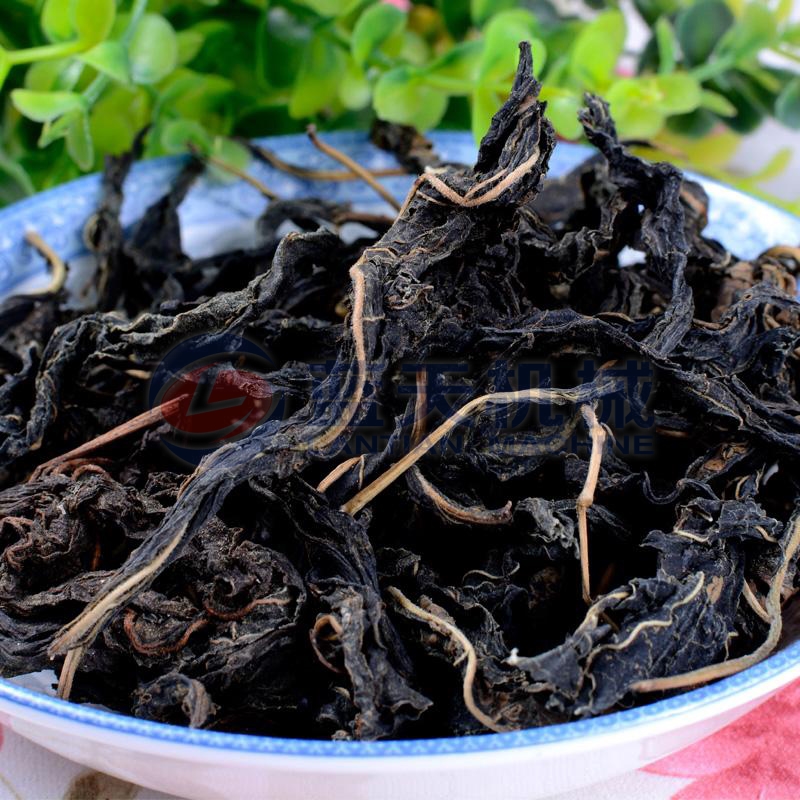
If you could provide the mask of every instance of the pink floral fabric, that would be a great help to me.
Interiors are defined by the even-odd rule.
[[[651,765],[646,771],[653,774],[690,779],[691,783],[672,795],[672,800],[788,800],[800,797],[800,680],[734,723],[701,742]]]

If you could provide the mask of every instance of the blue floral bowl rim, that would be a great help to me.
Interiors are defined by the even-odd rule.
[[[383,741],[330,741],[208,731],[139,719],[110,711],[64,701],[0,678],[0,702],[44,714],[57,720],[81,724],[102,731],[139,736],[151,741],[205,748],[233,753],[333,758],[376,758],[478,754],[570,742],[629,731],[712,706],[729,706],[724,702],[738,695],[750,694],[767,683],[774,684],[763,693],[767,694],[783,685],[781,675],[795,670],[800,677],[800,640],[742,672],[698,688],[644,705],[592,718],[505,733],[490,733],[471,736]],[[38,206],[61,192],[77,192],[97,185],[99,175],[91,174],[24,199],[0,211],[0,226],[9,212],[18,213],[30,207]],[[800,226],[800,220],[783,209],[709,178],[687,172],[693,179],[741,197],[750,206],[767,208]],[[138,163],[134,168],[141,172],[159,172],[165,164],[178,162],[181,156],[169,156]],[[327,136],[333,143],[344,146],[365,141],[364,134],[357,132],[338,132]],[[576,162],[594,150],[584,145],[560,143],[558,148],[570,151],[570,161]],[[296,144],[307,139],[302,133],[279,137],[268,137],[260,141],[268,145],[277,143]],[[461,132],[433,133],[433,139],[445,144],[448,138],[470,136]]]

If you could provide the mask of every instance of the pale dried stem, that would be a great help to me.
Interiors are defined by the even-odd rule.
[[[791,258],[798,264],[800,264],[800,246],[777,245],[770,248],[761,255],[776,258]]]
[[[512,504],[509,500],[503,508],[492,510],[477,506],[468,507],[453,501],[425,478],[417,464],[410,468],[424,494],[433,504],[441,514],[457,522],[481,525],[495,525],[504,524],[510,521]],[[416,375],[416,388],[414,421],[411,436],[411,446],[417,445],[424,436],[426,428],[427,404],[427,370],[419,369]]]
[[[325,476],[316,487],[317,492],[323,493],[334,483],[351,469],[358,463],[363,461],[363,456],[355,456],[345,461],[338,465]]]
[[[538,163],[540,154],[537,146],[529,158],[510,172],[491,189],[478,197],[473,197],[472,192],[478,187],[473,187],[465,195],[461,195],[449,186],[441,179],[432,173],[427,172],[420,176],[421,181],[426,181],[447,199],[456,205],[466,208],[477,207],[495,200],[507,189],[528,172]],[[494,176],[477,185],[481,186],[491,182]]]
[[[268,149],[258,145],[250,144],[250,149],[256,156],[282,172],[304,179],[326,181],[348,181],[361,180],[362,176],[349,169],[345,170],[335,170],[313,169],[291,164],[285,161]],[[408,174],[407,170],[399,168],[392,168],[367,170],[373,178],[404,176]]]
[[[463,697],[465,705],[469,711],[482,725],[495,732],[501,732],[505,729],[496,722],[478,707],[474,698],[474,684],[477,671],[478,659],[473,645],[461,630],[449,622],[421,608],[406,597],[400,590],[393,586],[388,586],[387,591],[403,609],[413,616],[426,622],[435,632],[445,635],[457,643],[463,649],[466,665],[463,682]],[[457,663],[462,659],[458,658]]]
[[[307,129],[308,136],[315,147],[340,163],[359,177],[372,188],[388,203],[395,209],[400,210],[401,206],[390,192],[378,182],[370,172],[346,154],[324,142],[317,136],[315,126],[309,125]]]
[[[692,686],[732,675],[761,661],[771,653],[779,641],[782,629],[781,602],[781,593],[788,568],[800,544],[800,507],[798,507],[789,523],[782,544],[783,556],[780,565],[773,578],[765,602],[769,623],[769,630],[764,642],[750,654],[677,675],[640,681],[633,684],[630,689],[639,692],[664,691]]]
[[[355,388],[348,402],[342,417],[311,443],[310,449],[321,449],[332,443],[345,431],[356,412],[363,396],[366,383],[367,360],[363,326],[364,322],[364,310],[366,295],[366,279],[361,265],[364,255],[351,269],[349,273],[353,284],[353,305],[351,319],[351,328],[355,351],[357,376]]]
[[[525,390],[492,393],[475,398],[467,403],[459,410],[445,420],[419,443],[387,470],[342,506],[341,510],[353,515],[359,511],[399,477],[459,425],[480,412],[489,404],[508,404],[527,401],[532,402],[550,401],[556,403],[564,403],[573,402],[576,398],[575,390],[563,389],[544,389],[534,388]]]
[[[47,261],[51,269],[51,279],[49,284],[43,289],[30,294],[41,295],[54,294],[61,290],[65,282],[67,273],[66,264],[50,246],[43,239],[38,232],[31,230],[26,230],[24,239],[39,252]]]
[[[197,148],[193,144],[189,143],[188,148],[196,157],[215,166],[220,169],[224,170],[246,182],[267,198],[271,200],[280,200],[279,195],[272,190],[261,181],[244,171],[211,154],[203,153]]]
[[[454,501],[445,495],[424,477],[419,467],[415,465],[411,469],[419,483],[422,490],[426,496],[444,516],[462,523],[480,525],[501,525],[506,524],[512,519],[512,502],[508,501],[501,509],[489,509],[478,506],[465,506]]]
[[[419,369],[416,374],[416,391],[415,400],[414,419],[411,436],[411,442],[412,446],[417,445],[423,438],[426,426],[427,408],[427,369]]]
[[[333,664],[324,656],[318,643],[319,632],[327,625],[332,629],[336,637],[339,638],[343,632],[343,628],[337,618],[330,613],[319,616],[309,634],[310,642],[313,650],[318,659],[326,668],[335,673],[344,673],[343,669]]]
[[[771,622],[770,617],[766,610],[757,596],[756,596],[748,582],[745,580],[742,587],[742,594],[750,607],[762,620],[768,624]]]
[[[87,648],[84,645],[70,650],[66,654],[59,676],[57,690],[57,696],[64,700],[69,700],[72,690],[75,675],[78,669]]]
[[[592,605],[588,544],[588,532],[587,511],[592,505],[594,501],[594,494],[599,477],[606,434],[605,430],[598,420],[592,406],[586,405],[581,409],[584,420],[589,430],[592,444],[587,473],[583,488],[577,499],[576,506],[579,539],[582,591],[583,598],[587,605]]]

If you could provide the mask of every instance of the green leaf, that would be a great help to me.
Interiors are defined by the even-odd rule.
[[[337,96],[342,73],[346,65],[346,56],[342,48],[321,32],[317,32],[306,48],[302,62],[294,84],[289,104],[289,113],[291,117],[298,119],[310,116],[327,107]]]
[[[127,50],[120,42],[114,41],[102,42],[80,56],[80,61],[120,83],[129,83],[131,78],[130,67]]]
[[[130,149],[134,137],[152,118],[152,100],[147,88],[114,84],[109,86],[91,110],[89,124],[96,152],[101,155],[111,154],[117,155]]]
[[[431,59],[432,49],[423,37],[416,32],[411,30],[405,29],[401,35],[401,47],[398,56],[398,61],[406,63],[416,66],[422,66],[428,63]]]
[[[655,102],[666,115],[691,112],[700,106],[702,99],[702,91],[699,83],[689,73],[674,73],[670,75],[663,75],[650,79],[646,85],[649,91],[651,86],[655,96]]]
[[[530,42],[534,61],[533,70],[536,75],[540,72],[546,60],[546,49],[544,43],[536,38],[537,26],[535,17],[528,11],[522,9],[502,11],[491,18],[484,31],[484,47],[478,71],[478,80],[485,85],[508,78],[515,73],[519,57],[519,43],[524,40]]]
[[[471,23],[470,8],[471,0],[435,0],[435,5],[442,17],[448,32],[456,39],[460,41],[469,29]]]
[[[690,5],[678,14],[675,25],[676,34],[682,50],[685,62],[689,66],[695,66],[703,63],[707,60],[718,43],[735,22],[734,16],[727,3],[722,0],[701,0]]]
[[[299,71],[312,34],[310,27],[302,23],[285,9],[280,7],[267,9],[265,18],[258,33],[256,43],[256,54],[259,71],[270,85],[276,87],[287,87],[292,85]]]
[[[660,138],[665,143],[685,154],[694,165],[702,165],[703,169],[711,170],[721,167],[729,162],[741,145],[741,137],[728,130],[719,130],[718,132],[695,139],[679,137],[665,133]]]
[[[676,44],[675,33],[668,19],[664,17],[660,17],[655,24],[655,36],[657,45],[659,60],[659,72],[662,74],[669,74],[675,69],[676,61]]]
[[[789,127],[797,129],[800,128],[800,77],[792,80],[786,85],[778,97],[775,104],[775,115],[780,122]]]
[[[611,107],[611,112],[615,119],[622,135],[635,138],[651,138],[657,135],[663,126],[667,116],[674,114],[683,114],[693,111],[699,107],[702,97],[700,85],[693,77],[685,73],[674,73],[669,75],[647,76],[619,80],[609,90],[606,97]]]
[[[720,58],[728,56],[737,60],[744,60],[757,55],[760,50],[773,44],[777,38],[777,23],[769,9],[760,2],[751,2],[746,7],[740,20],[726,32],[715,49],[715,55]]]
[[[162,113],[194,119],[200,119],[212,113],[235,89],[235,84],[230,80],[217,75],[199,73],[189,69],[183,68],[177,70],[162,83],[155,112],[156,117]]]
[[[748,133],[756,129],[761,123],[765,116],[772,112],[770,99],[757,84],[746,75],[735,70],[730,70],[711,83],[713,90],[723,94],[736,109],[736,115],[726,119],[726,124],[733,130],[739,133]]]
[[[4,173],[13,180],[22,195],[30,195],[35,193],[36,189],[30,177],[24,168],[19,163],[18,159],[11,159],[0,147],[0,172]],[[15,197],[8,199],[17,199]]]
[[[575,140],[581,137],[583,130],[578,118],[578,113],[582,106],[581,98],[578,93],[566,89],[545,85],[541,92],[541,99],[547,103],[546,115],[555,128],[557,133],[566,139]]]
[[[363,70],[352,59],[348,59],[347,65],[339,86],[338,95],[345,108],[352,110],[361,110],[369,105],[372,93],[370,85]]]
[[[129,56],[132,80],[139,84],[155,84],[171,73],[176,67],[178,56],[178,45],[175,31],[165,18],[156,14],[146,14],[137,25],[129,46]]]
[[[185,65],[192,61],[199,53],[205,41],[205,36],[200,30],[186,29],[176,33],[178,50],[178,56],[177,61],[179,65]]]
[[[71,0],[70,7],[70,19],[72,28],[80,39],[88,44],[95,44],[103,41],[108,35],[113,27],[116,14],[116,5],[115,0]]]
[[[777,73],[762,67],[756,63],[752,62],[745,62],[737,65],[737,70],[747,75],[760,89],[771,95],[776,95],[782,90],[788,73]]]
[[[356,64],[363,67],[372,54],[388,39],[401,31],[405,27],[406,19],[406,14],[393,5],[381,2],[370,6],[360,15],[353,29],[351,40],[351,52]]]
[[[686,137],[697,138],[704,137],[710,134],[719,122],[719,118],[709,111],[701,107],[691,112],[670,117],[667,121],[667,129],[672,132]]]
[[[653,27],[659,18],[671,16],[680,8],[680,0],[634,0],[634,5],[649,26]]]
[[[376,84],[373,99],[373,105],[378,116],[387,121],[416,126],[420,130],[432,129],[440,122],[446,110],[448,101],[447,95],[439,90],[425,85],[421,76],[407,67],[398,67],[383,74]]]
[[[783,31],[781,37],[782,42],[791,46],[800,46],[800,23],[796,23],[787,26]]]
[[[513,8],[516,4],[516,0],[470,0],[470,15],[473,22],[476,26],[480,27],[495,14],[501,11]]]
[[[71,124],[75,116],[83,113],[83,109],[72,111],[52,121],[46,121],[42,127],[39,139],[37,143],[39,148],[43,148],[54,142],[67,136]]]
[[[43,33],[50,42],[60,42],[67,41],[73,38],[75,33],[71,17],[71,0],[45,0],[40,17],[40,23]]]
[[[7,52],[4,48],[0,47],[0,89],[1,89],[11,67],[11,64]]]
[[[704,89],[701,96],[701,107],[723,117],[731,117],[736,115],[737,109],[724,95],[710,90]]]
[[[643,139],[652,139],[660,133],[666,121],[665,116],[659,109],[651,106],[644,106],[631,105],[622,107],[618,106],[614,113],[617,126],[620,136],[624,138]]]
[[[85,106],[84,98],[78,93],[61,91],[47,92],[41,92],[23,89],[17,89],[11,92],[11,98],[14,105],[23,115],[37,122],[45,122],[53,120],[62,115],[75,110],[83,110]]]
[[[600,14],[580,31],[572,48],[572,57],[569,67],[572,77],[589,88],[595,90],[604,90],[611,80],[617,64],[623,51],[626,34],[626,26],[623,14],[617,10],[610,10]]]
[[[428,65],[424,70],[425,75],[430,78],[452,81],[454,86],[459,83],[463,84],[465,92],[470,91],[477,77],[478,72],[484,47],[483,42],[476,40],[458,43]]]
[[[87,112],[76,113],[68,129],[67,136],[67,152],[76,164],[84,171],[88,171],[94,165],[94,148],[90,130]]]
[[[502,98],[495,92],[488,88],[479,85],[474,91],[472,99],[472,114],[471,125],[473,135],[476,141],[480,141],[487,131],[491,123],[492,118],[502,103]]]
[[[251,161],[251,155],[249,150],[242,145],[226,137],[216,136],[213,141],[211,148],[211,155],[238,171],[246,171]],[[208,170],[209,175],[214,179],[220,182],[227,183],[237,180],[237,176],[229,170],[210,164]]]
[[[71,91],[79,80],[84,68],[80,61],[70,58],[35,62],[28,67],[24,79],[24,88],[39,91],[49,91],[58,90]]]
[[[786,21],[791,15],[794,4],[794,0],[777,0],[775,11],[775,17],[780,22]]]
[[[181,119],[166,122],[161,129],[159,139],[162,148],[166,154],[177,154],[186,152],[188,143],[194,144],[202,153],[207,154],[211,152],[213,144],[212,138],[203,126],[198,122],[194,120]]]
[[[297,0],[299,5],[303,5],[323,17],[331,17],[344,16],[350,12],[353,8],[359,4],[360,0],[321,0]]]
[[[661,72],[658,44],[655,34],[652,34],[642,49],[639,55],[636,66],[636,74],[648,74],[656,72]]]
[[[96,115],[93,110],[90,116],[90,130],[95,148],[99,155],[118,155],[130,149],[137,130],[126,117],[120,115],[116,116]]]

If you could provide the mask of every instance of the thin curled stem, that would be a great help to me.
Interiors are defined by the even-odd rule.
[[[30,229],[25,232],[25,240],[39,252],[47,261],[51,270],[51,279],[48,285],[43,289],[29,294],[33,295],[42,295],[55,294],[63,288],[66,279],[67,271],[66,264],[45,240],[34,230]]]
[[[487,394],[473,399],[444,421],[432,432],[380,476],[369,484],[340,508],[343,512],[355,515],[459,425],[483,411],[490,404],[510,404],[520,402],[550,402],[556,404],[577,403],[590,387],[602,394],[617,387],[619,381],[615,379],[608,379],[600,384],[587,384],[572,389],[540,388]]]
[[[589,430],[592,446],[587,473],[583,488],[577,499],[576,504],[583,599],[589,606],[592,602],[588,544],[588,529],[587,512],[594,502],[594,494],[599,477],[606,434],[605,430],[599,422],[593,409],[590,405],[585,405],[581,410],[585,422]]]
[[[51,471],[69,462],[79,459],[88,454],[93,453],[104,446],[119,439],[163,421],[170,414],[179,408],[180,404],[186,400],[189,395],[183,395],[157,406],[81,445],[38,466],[31,474],[29,482],[34,481]]]
[[[510,522],[512,504],[509,500],[501,509],[489,509],[479,506],[466,506],[451,499],[424,477],[418,465],[414,465],[410,470],[420,489],[441,515],[453,521],[467,524],[486,525],[497,525]],[[414,418],[411,436],[412,445],[418,444],[424,436],[426,428],[427,404],[427,369],[418,369],[416,376],[416,389]]]
[[[763,643],[750,654],[680,674],[666,677],[639,681],[631,685],[631,690],[642,693],[683,688],[714,680],[734,674],[755,664],[762,660],[772,652],[779,641],[782,629],[781,600],[781,592],[788,568],[800,545],[800,507],[798,507],[788,525],[782,549],[782,560],[773,578],[765,601],[766,611],[770,621],[768,633]]]
[[[363,469],[363,456],[355,456],[341,463],[331,470],[319,483],[316,488],[316,492],[324,493],[328,488],[357,464],[360,462]]]
[[[356,385],[352,394],[340,419],[333,424],[322,434],[314,439],[309,448],[314,449],[323,449],[333,442],[347,429],[361,402],[366,384],[367,363],[364,330],[364,309],[366,297],[366,279],[362,265],[366,252],[350,270],[353,290],[353,304],[351,320],[351,330],[355,350],[356,368]]]
[[[223,170],[228,172],[233,175],[246,182],[262,194],[266,198],[272,200],[279,200],[280,196],[267,186],[261,181],[248,173],[211,154],[207,154],[200,151],[193,143],[189,142],[187,146],[194,156]]]
[[[247,146],[256,157],[281,171],[306,180],[333,181],[349,181],[362,180],[361,176],[350,169],[340,170],[334,170],[314,169],[292,164],[282,159],[274,152],[260,145],[247,142]],[[373,178],[403,176],[408,174],[407,170],[399,168],[373,169],[368,171]]]
[[[466,661],[466,665],[463,682],[463,697],[465,705],[474,718],[490,730],[500,732],[506,730],[478,707],[474,698],[474,685],[478,662],[475,648],[463,632],[453,624],[425,610],[408,599],[400,590],[393,586],[388,586],[387,591],[405,611],[417,618],[426,622],[434,631],[445,635],[454,641],[462,648]],[[460,657],[455,663],[459,663]]]
[[[67,652],[59,675],[59,679],[57,689],[57,696],[64,700],[69,700],[71,694],[75,676],[85,653],[87,648],[84,646],[80,646]]]
[[[344,153],[321,140],[317,135],[315,126],[309,124],[307,131],[310,140],[319,150],[337,161],[363,180],[391,206],[399,211],[401,206],[393,195],[378,182],[370,172]]]
[[[505,505],[497,509],[490,509],[479,506],[468,506],[458,503],[447,496],[425,478],[418,466],[413,466],[411,469],[423,492],[441,514],[447,518],[460,523],[479,525],[500,525],[507,524],[512,519],[512,502],[508,501]]]

